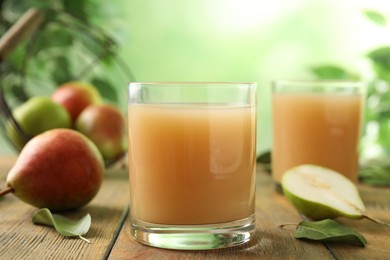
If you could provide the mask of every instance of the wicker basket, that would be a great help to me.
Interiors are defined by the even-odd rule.
[[[64,15],[76,20],[79,19],[65,12],[57,10],[39,10],[34,8],[27,11],[0,39],[0,67],[7,62],[7,58],[15,49],[18,45],[24,41],[29,43],[28,48],[25,52],[25,59],[34,58],[32,39],[36,36],[38,31],[44,29],[46,18],[48,14],[53,21],[53,15]],[[0,69],[0,132],[11,145],[19,152],[23,147],[32,137],[25,133],[18,124],[12,113],[12,105],[6,92],[2,83],[3,71]],[[78,28],[93,41],[97,42],[103,46],[108,48],[108,53],[113,55],[113,46],[116,43],[99,28],[86,25],[83,27]],[[121,72],[124,77],[124,84],[130,81],[134,81],[134,77],[131,71],[119,57],[115,55],[115,60],[119,65]],[[22,102],[29,98],[29,95],[23,90],[27,87],[25,81],[23,81],[26,71],[23,66],[20,70],[21,83],[22,88],[17,98]],[[99,63],[100,59],[104,57],[104,54],[98,55],[86,66],[84,73],[93,66]],[[122,156],[113,161],[106,161],[106,166],[109,167],[124,157]],[[78,80],[83,80],[83,75],[79,75]],[[86,26],[89,26],[86,31]],[[77,80],[73,78],[72,80]]]

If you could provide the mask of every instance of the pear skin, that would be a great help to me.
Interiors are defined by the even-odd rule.
[[[102,104],[98,105],[92,105],[83,110],[76,121],[75,128],[78,131],[82,133],[95,143],[102,154],[105,160],[114,160],[123,155],[127,149],[127,127],[125,118],[121,112],[114,106],[107,104]]]
[[[64,108],[58,104],[52,101],[49,97],[40,96],[36,96],[31,98],[21,105],[14,110],[13,114],[16,120],[25,133],[30,136],[34,136],[44,132],[44,131],[56,128],[71,128],[71,121],[70,116]]]
[[[81,112],[88,106],[94,104],[98,104],[102,102],[101,95],[93,85],[83,82],[76,81],[72,81],[63,84],[57,88],[51,96],[52,100],[63,106],[69,113],[71,117],[72,123],[74,123]]]
[[[33,138],[25,145],[13,167],[7,175],[7,183],[9,187],[13,189],[14,195],[25,202],[39,208],[48,208],[53,211],[59,211],[75,209],[87,204],[96,195],[100,188],[103,179],[104,167],[103,160],[98,150],[94,144],[84,136],[76,131],[68,129],[57,129],[47,131]]]

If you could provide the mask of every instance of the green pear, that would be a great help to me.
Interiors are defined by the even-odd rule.
[[[24,103],[18,107],[13,111],[13,115],[15,119],[20,126],[23,131],[28,135],[32,137],[42,133],[45,131],[56,128],[69,128],[71,124],[70,116],[66,110],[60,105],[51,100],[49,97],[37,96],[31,98]]]
[[[119,109],[109,104],[102,104],[98,105],[91,105],[84,109],[83,111],[76,120],[75,129],[88,137],[95,143],[105,160],[114,160],[123,155],[127,149],[127,126],[125,118]]]
[[[97,193],[100,188],[102,182],[104,170],[104,165],[103,160],[96,146],[87,138],[76,131],[68,129],[56,129],[49,130],[31,139],[24,147],[19,155],[17,160],[12,168],[9,172],[6,180],[8,188],[0,192],[0,196],[13,192],[13,194],[23,201],[36,207],[41,208],[47,208],[53,211],[59,211],[75,209],[87,204]]]
[[[314,165],[301,165],[291,169],[284,173],[281,183],[284,193],[287,198],[300,213],[313,220],[318,220],[343,216],[350,218],[360,218],[365,217],[365,206],[354,183],[339,173],[330,169]]]

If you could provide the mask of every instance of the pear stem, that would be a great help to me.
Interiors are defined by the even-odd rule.
[[[1,197],[9,193],[14,192],[14,189],[12,187],[8,187],[5,189],[0,191],[0,197]]]
[[[90,244],[91,244],[91,241],[80,235],[78,237],[82,240]]]
[[[298,224],[292,223],[285,223],[287,224],[282,224],[278,226],[281,228],[283,228],[287,226],[298,226]]]
[[[379,220],[364,214],[363,213],[363,218],[365,218],[376,223],[384,225],[390,226],[390,223]]]

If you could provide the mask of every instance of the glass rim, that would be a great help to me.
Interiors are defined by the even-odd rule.
[[[257,85],[257,82],[252,82],[246,81],[248,82],[240,81],[236,81],[238,82],[232,81],[147,81],[143,82],[141,81],[139,82],[130,82],[129,81],[128,86],[133,85],[150,85],[148,86],[155,85],[168,85],[172,86],[187,85],[208,86],[213,85],[219,86],[220,85]]]

